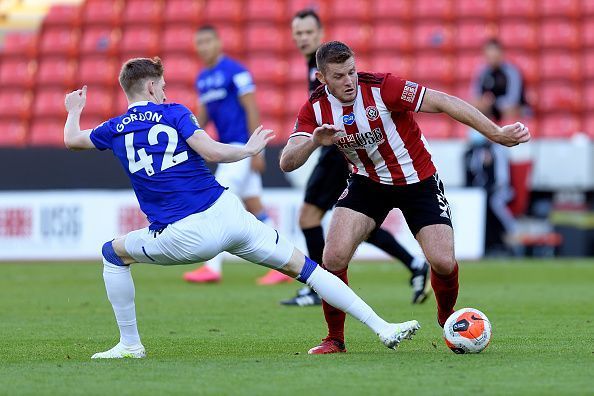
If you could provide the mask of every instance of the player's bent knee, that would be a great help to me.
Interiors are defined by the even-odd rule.
[[[432,259],[428,260],[431,266],[431,270],[441,275],[447,275],[451,273],[454,269],[456,263],[455,259]]]
[[[347,268],[350,257],[344,252],[338,250],[332,249],[325,249],[323,255],[323,266],[331,271],[337,271]]]
[[[118,256],[113,247],[113,240],[107,242],[106,241],[102,247],[102,255],[105,260],[110,263],[114,265],[121,266],[127,266],[127,264]]]

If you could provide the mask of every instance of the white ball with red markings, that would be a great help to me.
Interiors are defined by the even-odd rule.
[[[458,354],[473,353],[479,353],[485,349],[490,343],[492,333],[491,328],[491,323],[484,313],[474,308],[463,308],[453,313],[446,321],[444,327],[444,339],[447,346],[454,352]]]

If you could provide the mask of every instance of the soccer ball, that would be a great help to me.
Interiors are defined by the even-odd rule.
[[[451,350],[457,354],[474,353],[480,353],[488,346],[491,339],[491,325],[489,319],[481,311],[471,308],[463,308],[453,313],[446,321],[444,327],[444,339],[446,344]]]

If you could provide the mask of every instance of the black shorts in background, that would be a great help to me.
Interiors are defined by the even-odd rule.
[[[347,180],[349,176],[349,169],[346,160],[335,144],[334,145],[332,146],[323,147],[318,161],[307,183],[304,201],[309,204],[314,205],[325,211],[330,210],[336,203],[339,197],[347,186]]]
[[[374,219],[377,227],[381,226],[391,209],[397,208],[401,210],[414,237],[425,226],[436,224],[445,224],[452,227],[450,206],[444,194],[443,184],[436,173],[431,177],[413,184],[398,186],[380,184],[360,175],[354,175],[350,178],[346,195],[337,202],[336,206],[352,209]]]

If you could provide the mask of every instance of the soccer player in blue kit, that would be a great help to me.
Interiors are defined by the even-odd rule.
[[[176,103],[166,104],[164,72],[160,58],[135,58],[124,63],[118,79],[127,97],[129,105],[126,113],[111,119],[91,130],[80,130],[80,117],[86,102],[87,86],[66,95],[65,106],[68,114],[64,129],[64,141],[67,148],[74,150],[96,149],[103,150],[110,149],[122,164],[130,179],[141,208],[150,222],[149,227],[134,231],[105,243],[102,248],[104,280],[108,298],[113,308],[121,339],[112,349],[94,354],[91,358],[144,358],[146,354],[138,333],[134,301],[135,293],[130,267],[134,263],[149,263],[163,265],[188,264],[209,259],[224,251],[261,265],[278,270],[314,288],[326,302],[356,318],[377,334],[384,345],[394,350],[403,339],[409,339],[420,327],[416,320],[399,323],[388,323],[380,317],[342,281],[307,257],[272,228],[259,221],[245,209],[239,199],[220,185],[205,165],[204,160],[214,162],[234,162],[259,154],[274,135],[272,131],[258,127],[244,145],[228,145],[214,141],[201,129],[195,116],[184,106]]]
[[[255,86],[251,74],[243,65],[223,54],[221,40],[215,28],[209,25],[204,25],[198,29],[195,35],[195,44],[197,52],[206,67],[198,74],[195,85],[200,97],[199,110],[197,116],[199,124],[203,127],[211,120],[215,125],[220,143],[242,145],[247,142],[251,131],[256,129],[260,123],[255,94]],[[261,201],[262,187],[261,173],[265,167],[263,153],[237,162],[218,164],[215,175],[216,179],[231,192],[241,198],[247,210],[264,223],[271,223]],[[202,283],[219,282],[222,278],[223,253],[208,261],[198,269],[184,273],[184,279],[189,282]],[[293,279],[277,271],[272,270],[256,281],[260,284],[275,284],[289,281]]]

